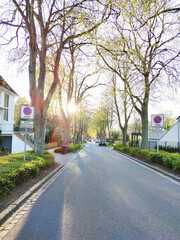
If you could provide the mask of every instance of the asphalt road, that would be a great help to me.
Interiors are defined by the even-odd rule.
[[[23,221],[17,224],[9,233],[6,239],[27,240],[109,240],[180,240],[180,185],[137,163],[106,147],[100,147],[94,143],[88,143],[85,147],[47,190],[40,197],[29,213],[24,217]]]

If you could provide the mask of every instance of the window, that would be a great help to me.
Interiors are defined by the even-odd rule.
[[[7,107],[8,109],[9,105],[9,95],[5,94],[4,97],[4,107]]]
[[[8,121],[8,115],[9,101],[9,95],[5,94],[4,94],[4,120],[7,121]]]

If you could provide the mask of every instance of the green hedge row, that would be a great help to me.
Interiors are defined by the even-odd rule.
[[[68,152],[73,152],[78,150],[83,147],[83,144],[70,144],[69,146],[68,144],[67,151]],[[57,148],[53,151],[56,153],[62,153],[62,146]]]
[[[143,159],[148,161],[152,163],[156,163],[164,165],[169,168],[171,168],[175,171],[180,171],[180,154],[178,153],[169,153],[164,151],[160,151],[158,154],[155,149],[153,151],[146,149],[142,149],[134,147],[129,147],[122,144],[118,144],[114,146],[114,149],[121,152],[129,154],[132,156],[135,156]]]
[[[32,151],[27,151],[26,154],[26,161],[23,161],[23,159],[24,153],[16,154],[0,157],[0,198],[3,198],[3,196],[7,195],[12,188],[21,183],[26,181],[30,178],[36,177],[39,173],[40,172],[38,171],[46,166],[51,165],[54,161],[54,156],[50,153],[46,151],[45,152],[44,154],[36,154]]]

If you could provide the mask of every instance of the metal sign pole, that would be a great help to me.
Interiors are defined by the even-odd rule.
[[[25,162],[26,152],[26,146],[27,132],[27,127],[25,130],[25,139],[24,152],[24,160]]]
[[[159,139],[158,132],[157,130],[157,153],[159,153],[159,140],[158,137]]]

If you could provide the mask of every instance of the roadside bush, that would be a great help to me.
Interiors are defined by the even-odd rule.
[[[74,152],[78,150],[83,147],[83,144],[70,144],[69,146],[68,144],[67,151],[68,152]],[[62,153],[62,146],[57,148],[53,151],[56,153]]]
[[[126,146],[122,144],[117,144],[114,146],[114,150],[120,151],[121,148]]]
[[[150,150],[146,149],[139,149],[137,152],[137,156],[143,159],[147,160],[150,153]]]
[[[137,156],[140,149],[136,147],[128,147],[129,149],[128,150],[131,156]]]
[[[153,163],[163,164],[163,159],[164,153],[150,152],[150,154],[148,156],[148,162],[149,160],[152,164]]]
[[[158,154],[156,150],[149,151],[151,150],[146,149],[142,149],[134,147],[129,147],[122,144],[118,144],[114,146],[114,149],[121,152],[129,154],[133,156],[136,156],[143,159],[148,161],[152,163],[162,164],[167,167],[170,168],[171,168],[175,171],[180,171],[180,154],[178,153],[169,153],[165,151],[160,151]]]
[[[26,161],[23,161],[23,159],[24,153],[8,155],[9,156],[0,157],[0,198],[8,194],[10,190],[18,184],[19,184],[26,181],[30,178],[36,177],[39,173],[39,170],[45,167],[46,166],[51,165],[54,161],[54,156],[50,153],[46,151],[45,152],[44,154],[37,154],[32,151],[27,151],[26,154]]]
[[[54,142],[50,143],[46,143],[45,145],[45,149],[49,149],[54,148],[58,146],[58,142]]]
[[[180,153],[180,148],[167,146],[168,147],[160,146],[159,145],[159,150],[163,150],[170,153]]]
[[[62,147],[59,147],[53,150],[55,151],[53,152],[58,153],[62,153]]]
[[[78,150],[84,146],[81,144],[71,144],[69,145],[68,146],[67,151],[69,152],[73,152]]]
[[[173,170],[176,171],[180,172],[180,157],[175,161],[173,161]]]

